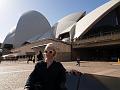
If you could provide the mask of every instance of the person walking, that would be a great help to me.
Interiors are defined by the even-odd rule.
[[[77,64],[76,65],[80,66],[80,59],[81,58],[77,57]]]
[[[37,61],[40,61],[44,59],[43,56],[42,52],[40,50],[37,56]]]
[[[35,55],[33,55],[32,58],[33,63],[35,63]]]

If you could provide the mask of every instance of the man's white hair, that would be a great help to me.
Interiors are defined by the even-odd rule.
[[[52,43],[48,43],[45,48],[49,48],[48,47],[56,51],[58,50],[57,46],[56,45]]]

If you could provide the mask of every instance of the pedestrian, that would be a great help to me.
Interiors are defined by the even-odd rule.
[[[77,64],[76,65],[80,66],[80,59],[81,58],[77,57]]]
[[[35,55],[33,55],[32,58],[33,63],[35,63]]]
[[[28,57],[27,64],[29,64],[29,61],[32,61],[32,56],[30,54]]]
[[[1,61],[2,58],[0,56],[0,65],[1,63],[2,59]]]
[[[37,56],[37,61],[40,61],[44,59],[43,56],[42,52],[40,50]]]
[[[56,51],[56,46],[54,44],[50,43],[48,43],[45,48],[44,51],[44,57],[45,59],[36,63],[35,67],[33,71],[29,76],[26,83],[25,88],[27,90],[67,90],[65,86],[66,78],[66,70],[60,62],[55,61],[55,59],[54,58],[57,52]]]

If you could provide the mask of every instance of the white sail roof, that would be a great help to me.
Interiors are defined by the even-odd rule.
[[[54,33],[55,33],[55,38],[58,38],[59,34],[62,33],[66,29],[69,27],[73,24],[75,23],[85,15],[86,12],[77,12],[77,13],[72,13],[72,14],[68,15],[58,21],[52,28],[54,29]],[[54,27],[54,28],[53,27]]]
[[[20,47],[25,41],[26,43],[26,41],[31,39],[32,41],[34,40],[38,40],[36,39],[42,36],[49,31],[51,32],[51,30],[52,32],[51,27],[47,19],[40,13],[36,11],[32,11],[34,10],[27,12],[22,15],[19,20],[15,29],[9,32],[4,41],[4,44],[13,44],[14,47]]]
[[[85,33],[89,31],[87,30],[90,30],[92,27],[94,25],[103,17],[107,14],[112,10],[118,6],[120,5],[120,0],[112,0],[99,7],[94,10],[85,16],[80,20],[77,22],[76,27],[75,34],[74,38],[77,38],[81,36]]]
[[[12,28],[5,38],[3,44],[3,45],[6,44],[13,44],[14,43],[14,39],[16,27]]]

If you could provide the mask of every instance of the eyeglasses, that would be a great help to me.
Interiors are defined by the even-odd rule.
[[[46,53],[53,53],[53,51],[51,50],[49,51],[43,51]]]

